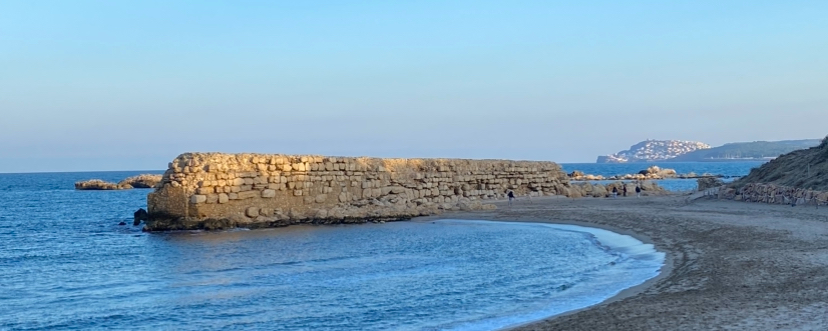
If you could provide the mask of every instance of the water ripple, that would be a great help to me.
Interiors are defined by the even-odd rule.
[[[0,252],[0,329],[23,330],[156,329],[377,330],[486,330],[519,323],[597,303],[656,274],[664,259],[646,248],[632,248],[616,243],[607,233],[532,224],[458,221],[416,222],[338,226],[299,226],[251,231],[187,232],[143,235],[137,227],[116,225],[136,209],[145,207],[146,190],[87,192],[71,190],[73,181],[95,177],[114,181],[137,173],[69,173],[65,174],[0,174],[0,241],[5,246]]]

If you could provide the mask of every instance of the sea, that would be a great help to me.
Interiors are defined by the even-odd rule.
[[[606,177],[637,173],[651,166],[657,166],[663,169],[674,169],[679,174],[687,174],[694,173],[698,175],[709,174],[723,176],[722,180],[727,183],[748,174],[752,168],[757,168],[767,161],[739,161],[737,162],[662,162],[640,163],[566,163],[560,164],[565,172],[570,173],[576,170],[581,171],[586,174],[599,175]],[[674,179],[654,180],[668,191],[688,191],[697,189],[697,179]],[[613,181],[591,181],[591,183],[608,183]]]
[[[0,330],[95,330],[99,329],[170,330],[496,330],[595,305],[658,275],[664,263],[664,253],[632,237],[604,230],[570,225],[447,219],[376,224],[324,226],[292,226],[287,228],[210,232],[196,231],[145,233],[132,225],[132,211],[146,207],[147,189],[115,191],[75,191],[73,182],[95,178],[114,181],[142,173],[162,173],[158,171],[95,172],[0,174]],[[595,168],[564,164],[565,169],[608,175],[623,170],[615,165],[599,165]],[[736,174],[746,174],[751,166],[711,164]],[[691,171],[716,173],[700,166]]]

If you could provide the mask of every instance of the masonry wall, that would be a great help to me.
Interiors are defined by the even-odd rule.
[[[493,205],[482,204],[484,200],[504,197],[507,189],[519,195],[569,195],[570,187],[566,175],[557,164],[550,162],[493,160],[437,159],[391,159],[252,154],[188,153],[179,156],[170,164],[158,188],[148,196],[149,220],[145,228],[149,231],[198,228],[213,229],[232,227],[269,227],[303,223],[354,223],[370,221],[389,221],[439,213],[443,210],[494,209]]]
[[[798,188],[772,184],[760,183],[749,183],[742,186],[739,190],[725,186],[718,191],[718,198],[740,201],[751,202],[757,202],[771,204],[786,204],[809,205],[819,206],[828,204],[828,192],[822,191]]]

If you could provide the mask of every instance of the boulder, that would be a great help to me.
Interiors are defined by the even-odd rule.
[[[145,209],[141,208],[140,209],[134,212],[134,220],[133,224],[134,226],[138,226],[142,221],[147,221],[148,217],[148,213]]]
[[[250,217],[251,218],[255,218],[259,216],[259,211],[261,210],[257,207],[248,207],[245,212],[246,216]]]
[[[710,188],[719,187],[723,185],[724,185],[724,183],[721,179],[713,177],[705,177],[697,179],[698,189],[698,191],[702,191]]]
[[[602,185],[595,185],[593,186],[592,195],[594,197],[606,197],[608,193],[606,186]]]

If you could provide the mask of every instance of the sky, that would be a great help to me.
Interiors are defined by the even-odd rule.
[[[526,159],[562,162],[594,162],[597,156],[615,153],[645,139],[697,140],[713,145],[742,141],[820,138],[828,134],[828,1],[182,1],[4,1],[0,2],[0,172],[136,170],[166,169],[167,163],[183,152],[246,152],[350,156]]]

